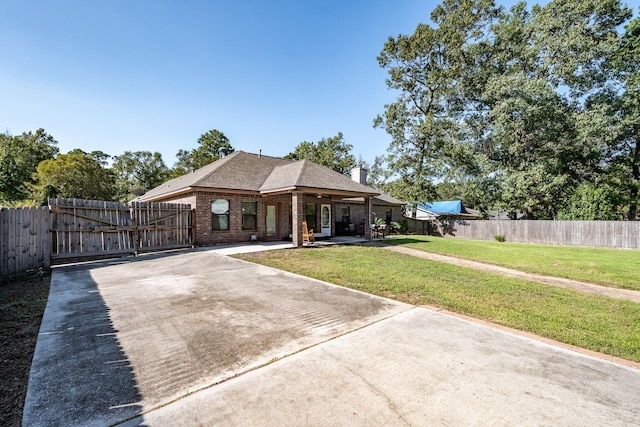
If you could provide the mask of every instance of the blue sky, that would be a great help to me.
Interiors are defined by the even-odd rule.
[[[302,140],[315,141],[343,132],[345,142],[353,145],[353,153],[368,161],[385,152],[391,140],[384,130],[371,127],[374,117],[384,112],[384,105],[393,101],[396,94],[385,87],[386,71],[379,67],[376,59],[388,37],[412,33],[419,22],[427,22],[430,12],[440,2],[419,0],[377,1],[286,1],[282,0],[260,1],[185,0],[177,1],[123,0],[96,1],[0,0],[0,59],[0,132],[8,131],[15,135],[42,127],[57,139],[62,153],[75,148],[118,155],[126,151],[159,151],[169,167],[173,165],[177,150],[195,148],[197,137],[213,128],[225,133],[235,149],[281,157],[292,151]]]

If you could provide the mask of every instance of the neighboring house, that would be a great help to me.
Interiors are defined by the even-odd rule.
[[[417,220],[453,219],[480,219],[481,217],[480,213],[476,210],[466,208],[461,200],[454,200],[452,201],[446,201],[422,203],[417,204],[415,212],[411,212],[409,216]]]
[[[136,201],[151,201],[187,203],[195,210],[194,223],[194,243],[198,245],[210,245],[220,243],[247,242],[255,238],[262,240],[281,240],[291,238],[294,246],[302,246],[302,222],[306,221],[309,228],[314,229],[315,236],[336,236],[336,222],[340,223],[347,219],[351,222],[364,221],[363,234],[365,238],[371,238],[370,227],[371,217],[375,209],[392,209],[397,208],[397,200],[374,199],[380,192],[339,173],[307,160],[296,161],[237,151],[198,170],[166,182],[136,199]]]
[[[478,211],[466,208],[460,199],[452,201],[420,203],[416,206],[415,211],[408,211],[405,216],[409,218],[408,222],[409,230],[414,233],[441,236],[453,234],[456,224],[460,224],[468,220],[472,220],[481,219],[481,215]]]

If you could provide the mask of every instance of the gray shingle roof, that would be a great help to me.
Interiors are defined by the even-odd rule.
[[[381,194],[375,197],[373,202],[376,203],[380,204],[401,205],[405,205],[406,203],[399,200],[388,194],[382,193]]]
[[[264,181],[260,188],[260,191],[267,192],[282,190],[288,188],[294,188],[297,184],[297,180],[301,173],[304,166],[302,160],[297,162],[293,162],[288,164],[275,167]]]
[[[158,199],[174,193],[178,193],[195,188],[209,188],[213,189],[258,192],[265,194],[287,191],[295,189],[302,190],[319,190],[317,192],[343,194],[348,193],[362,196],[379,194],[379,192],[367,186],[357,183],[346,176],[307,160],[295,161],[237,151],[189,174],[170,180],[151,190],[137,199],[141,201]]]
[[[275,192],[293,188],[300,189],[312,189],[323,190],[329,193],[337,192],[358,193],[365,195],[377,195],[379,192],[369,187],[356,182],[346,176],[322,166],[307,160],[301,160],[291,164],[277,167],[265,182],[261,188],[261,193]]]

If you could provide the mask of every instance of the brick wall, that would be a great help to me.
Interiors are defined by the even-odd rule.
[[[401,222],[403,218],[402,212],[402,208],[394,206],[377,205],[373,205],[374,218],[377,217],[381,218],[386,221],[386,214],[387,210],[392,209],[392,221]]]
[[[258,195],[218,192],[199,192],[186,196],[164,200],[172,202],[189,203],[194,211],[195,245],[205,246],[223,243],[248,242],[251,240],[251,235],[257,235],[259,240],[268,240],[266,228],[266,204],[271,203],[277,204],[278,224],[278,234],[272,239],[288,239],[291,233],[290,219],[291,205],[291,196],[287,194],[264,198]],[[212,230],[212,222],[211,203],[217,199],[224,199],[229,201],[229,230]],[[242,229],[242,202],[257,202],[257,215],[256,219],[257,229]]]
[[[254,234],[263,238],[266,234],[264,223],[265,208],[263,199],[252,195],[246,195],[231,193],[220,193],[198,192],[197,195],[195,219],[196,225],[196,244],[204,246],[222,243],[243,242],[249,242]],[[224,199],[229,201],[229,230],[212,230],[212,218],[211,205],[213,201],[219,199]],[[242,202],[258,202],[257,207],[257,229],[242,229]]]
[[[266,240],[270,239],[287,240],[291,238],[292,230],[291,194],[285,194],[264,198],[259,195],[217,192],[201,192],[162,201],[190,204],[194,210],[195,245],[205,246],[224,243],[249,242],[252,235],[257,235],[259,240]],[[331,198],[327,197],[318,198],[314,195],[304,195],[304,203],[301,215],[301,221],[305,219],[305,209],[307,204],[316,204],[316,233],[320,233],[321,217],[321,204],[332,204],[332,235],[336,236],[335,223],[342,221],[341,207],[349,205],[351,222],[358,225],[364,218],[364,204],[348,203],[332,203]],[[211,203],[217,199],[229,200],[229,230],[212,230],[212,222]],[[242,229],[242,205],[244,201],[257,201],[257,228],[253,230]],[[278,205],[278,236],[267,236],[266,229],[266,206],[270,202]],[[378,215],[385,219],[385,211],[390,207],[374,205],[373,210]],[[393,220],[399,222],[402,218],[401,207],[393,207]]]

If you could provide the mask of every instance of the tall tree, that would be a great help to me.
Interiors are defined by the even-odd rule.
[[[608,92],[608,96],[597,98],[601,101],[603,97],[611,107],[609,117],[613,118],[609,129],[613,128],[618,130],[614,139],[609,141],[608,152],[608,160],[617,172],[622,186],[621,190],[626,194],[628,210],[627,216],[629,220],[636,220],[638,215],[638,205],[640,201],[640,60],[640,18],[636,18],[627,25],[618,50],[611,58],[610,66],[618,76],[620,83],[617,93]]]
[[[7,133],[0,134],[0,202],[10,203],[27,199],[31,197],[30,185],[34,184],[33,176],[39,163],[44,160],[52,159],[58,154],[57,141],[43,129],[39,129],[35,132],[26,132],[19,136],[12,136]]]
[[[70,154],[62,154],[53,159],[46,160],[40,163],[37,168],[35,189],[34,193],[42,203],[46,203],[47,197],[63,197],[102,200],[113,200],[115,193],[115,177],[112,171],[106,168],[90,154],[74,152]]]
[[[557,219],[562,220],[606,220],[611,221],[618,220],[622,220],[623,216],[620,207],[620,197],[618,192],[612,187],[605,182],[598,182],[593,184],[589,183],[584,183],[577,186],[566,200],[564,204],[560,206]]]
[[[103,152],[99,150],[95,150],[91,152],[86,152],[80,149],[76,148],[69,151],[65,154],[80,154],[92,157],[94,159],[98,162],[103,166],[107,166],[109,160],[112,156]]]
[[[385,114],[377,118],[374,124],[385,128],[392,137],[388,162],[391,172],[415,188],[425,181],[466,182],[469,177],[479,182],[496,181],[493,204],[509,210],[519,210],[536,218],[554,217],[559,203],[583,180],[592,179],[600,167],[604,143],[601,139],[580,137],[589,134],[583,130],[585,99],[598,92],[607,84],[609,75],[602,66],[618,45],[617,27],[630,17],[630,11],[617,0],[555,0],[542,7],[534,6],[530,13],[522,2],[507,11],[497,7],[489,0],[446,0],[430,15],[436,27],[420,24],[413,35],[389,39],[378,59],[381,66],[389,70],[388,87],[401,91],[396,102],[385,107]]]
[[[465,111],[459,80],[468,63],[468,43],[484,41],[486,28],[498,11],[491,0],[458,1],[446,0],[430,14],[435,27],[420,23],[412,35],[400,35],[396,38],[390,37],[378,58],[381,67],[388,69],[387,86],[400,92],[396,102],[385,106],[385,113],[375,119],[374,126],[384,128],[392,137],[386,162],[399,187],[394,195],[409,197],[408,202],[421,202],[433,195],[434,189],[431,181],[445,175],[458,150],[454,145],[462,140],[463,130],[460,126],[460,120]]]
[[[134,198],[138,194],[143,193],[161,184],[170,178],[171,172],[164,162],[159,152],[139,151],[133,152],[127,151],[119,156],[115,156],[112,168],[115,173],[116,177],[117,198],[122,201],[128,201]]]
[[[189,150],[180,149],[176,155],[177,161],[174,166],[173,176],[179,176],[200,168],[221,158],[234,152],[235,150],[231,145],[227,137],[220,131],[213,129],[200,136],[197,141],[198,145],[195,149]]]
[[[303,141],[296,146],[294,151],[285,156],[286,159],[299,160],[306,159],[318,164],[325,166],[342,174],[349,174],[356,161],[355,157],[351,152],[353,146],[345,142],[341,131],[335,137],[323,138],[317,142],[313,142]]]

